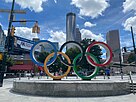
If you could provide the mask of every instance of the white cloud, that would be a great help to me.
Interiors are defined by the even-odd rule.
[[[34,38],[38,38],[38,37],[37,33],[32,33],[32,28],[24,27],[16,27],[15,30],[16,28],[15,33],[15,35],[20,37],[25,38],[31,40]]]
[[[130,17],[127,19],[126,20],[122,25],[123,25],[125,30],[127,31],[131,31],[131,25],[133,27],[133,31],[136,35],[136,16],[132,16],[134,17]],[[130,11],[134,11],[134,15],[136,12],[136,0],[125,0],[127,1],[123,2],[123,12],[125,13]]]
[[[2,23],[0,22],[1,27],[3,27]]]
[[[64,44],[66,41],[66,34],[62,31],[51,31],[53,30],[49,31],[50,34],[50,38],[47,40],[54,42],[59,42],[59,44],[60,46]],[[98,35],[93,34],[90,30],[84,29],[82,29],[80,30],[82,39],[87,38],[95,39],[97,41],[104,41],[103,35],[100,34]]]
[[[127,1],[123,2],[123,12],[127,12],[132,10],[136,11],[136,0],[125,0]]]
[[[126,42],[126,39],[123,39],[121,42],[121,46],[124,47],[128,47],[132,46],[132,39],[130,39],[128,38]]]
[[[89,30],[85,29],[81,29],[80,31],[82,35],[81,34],[82,39],[87,38],[95,39],[97,41],[104,41],[103,35],[101,34],[98,35],[94,34]]]
[[[57,0],[54,0],[55,3],[57,3]]]
[[[97,25],[95,24],[90,23],[92,22],[85,22],[84,25],[86,27],[93,27]]]
[[[66,42],[66,34],[62,31],[52,31],[52,30],[48,33],[50,33],[50,38],[47,40],[54,42],[59,42],[59,44],[60,46]]]
[[[27,39],[32,40],[34,38],[38,38],[38,37],[37,33],[32,33],[32,28],[24,27],[15,27],[15,36],[17,36]],[[7,32],[9,31],[5,30],[4,29],[4,33],[7,37]]]
[[[80,9],[80,15],[83,16],[88,16],[94,18],[99,17],[97,16],[102,15],[102,11],[103,13],[107,7],[109,7],[108,1],[107,3],[106,0],[72,0],[71,4],[76,6],[76,7]]]
[[[48,0],[17,0],[15,1],[19,6],[20,4],[21,8],[26,9],[24,8],[28,8],[32,11],[39,12],[43,11],[42,5],[44,1],[45,2]],[[14,0],[4,0],[7,2],[11,2]]]
[[[82,19],[85,20],[84,16],[83,18],[79,13],[78,16],[81,20]]]
[[[136,33],[136,16],[133,17],[131,17],[127,19],[123,25],[125,29],[125,30],[130,31],[132,25],[133,29],[133,32]]]
[[[4,36],[5,34],[7,37],[7,30],[5,30],[3,28],[3,26],[1,22],[0,21],[0,26],[1,26],[3,31],[4,31]]]
[[[4,33],[7,37],[7,32],[9,31],[5,30],[4,29]]]

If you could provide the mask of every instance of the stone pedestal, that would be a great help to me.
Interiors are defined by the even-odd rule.
[[[25,81],[17,80],[19,81],[14,81],[12,91],[15,92],[25,94],[35,95],[42,96],[49,96],[66,97],[92,97],[107,96],[111,96],[120,95],[129,94],[130,92],[129,83],[127,82],[119,82],[101,81],[65,81],[67,80],[63,81],[64,80],[58,81],[59,80],[55,81],[52,80],[48,81]]]

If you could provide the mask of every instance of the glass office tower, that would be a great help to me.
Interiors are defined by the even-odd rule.
[[[67,14],[66,17],[66,41],[75,41],[76,39],[76,14],[71,12]],[[72,47],[74,46],[72,45],[67,45],[67,49],[71,48]]]

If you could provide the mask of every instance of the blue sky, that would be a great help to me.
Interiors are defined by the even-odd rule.
[[[52,41],[59,41],[60,45],[61,45],[65,42],[66,36],[65,31],[66,33],[66,15],[68,12],[72,12],[76,13],[76,22],[82,34],[82,38],[90,38],[105,42],[106,37],[106,33],[110,30],[112,30],[119,29],[121,42],[121,46],[132,46],[132,40],[130,31],[130,27],[133,26],[134,33],[136,33],[136,0],[16,0],[15,7],[16,10],[24,10],[28,13],[24,14],[15,14],[15,20],[25,19],[28,20],[37,20],[41,29],[41,30],[40,34],[37,34],[31,33],[31,29],[34,24],[35,23],[26,23],[26,25],[23,25],[19,23],[14,23],[12,24],[16,27],[16,31],[15,35],[30,39],[34,37],[39,37],[40,39],[44,39]],[[9,14],[7,13],[0,13],[0,23],[4,29],[5,33],[7,33],[8,23],[8,18]],[[11,4],[12,0],[1,0],[0,7],[0,9],[11,9]]]

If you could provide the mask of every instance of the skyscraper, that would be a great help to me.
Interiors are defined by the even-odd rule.
[[[4,31],[2,30],[2,26],[0,24],[0,46],[5,46],[6,35],[4,35]]]
[[[76,37],[75,41],[79,43],[81,42],[81,33],[79,29],[80,28],[76,28]]]
[[[5,44],[6,38],[6,34],[5,36],[3,29],[2,31],[2,26],[0,24],[0,53],[4,51]]]
[[[119,62],[119,55],[121,51],[120,50],[120,44],[119,31],[117,30],[111,30],[113,31],[109,31],[106,36],[106,40],[107,44],[111,47],[113,54],[113,58],[111,59],[115,62]]]
[[[45,52],[45,51],[50,53],[50,52],[54,50],[53,45],[52,47],[49,43],[45,43],[40,45],[41,47],[41,52]],[[52,42],[55,46],[57,50],[59,50],[59,46],[58,42]]]
[[[75,41],[76,39],[76,14],[71,12],[67,14],[66,17],[66,41]],[[74,47],[71,45],[67,45],[67,49],[72,48],[70,47]]]

